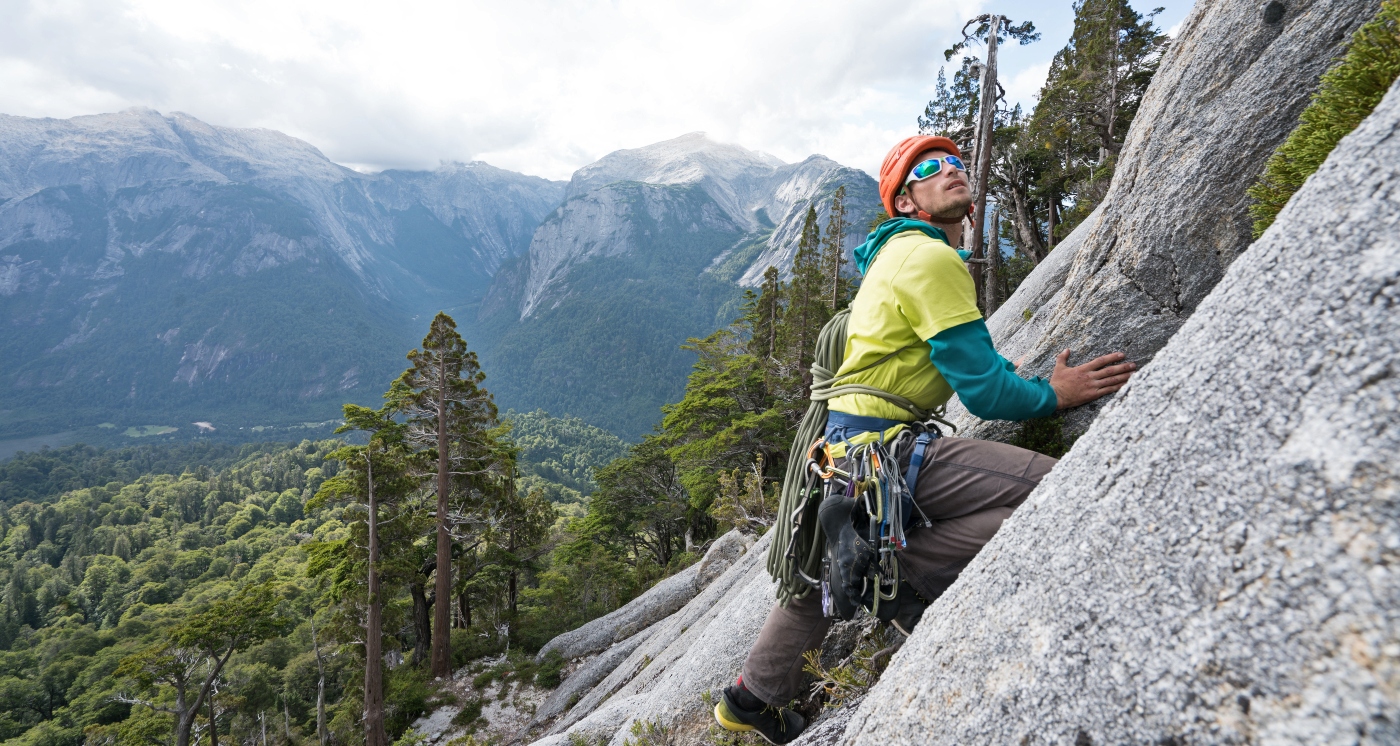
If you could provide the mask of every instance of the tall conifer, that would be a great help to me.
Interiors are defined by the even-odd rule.
[[[826,284],[826,295],[829,301],[830,309],[834,312],[845,305],[850,285],[842,275],[842,269],[845,263],[844,248],[845,234],[848,227],[845,204],[846,190],[843,184],[834,193],[822,246],[822,271]]]
[[[403,373],[389,394],[394,405],[407,418],[409,443],[431,449],[435,457],[436,525],[436,576],[432,632],[431,671],[434,678],[451,676],[451,658],[449,637],[452,590],[452,498],[454,486],[470,488],[473,482],[500,472],[501,466],[491,431],[498,425],[497,410],[490,393],[482,386],[485,377],[474,352],[469,351],[452,318],[440,312],[433,320],[420,348],[407,355],[413,366]]]

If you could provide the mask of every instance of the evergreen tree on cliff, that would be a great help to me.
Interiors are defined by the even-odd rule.
[[[1153,23],[1159,8],[1144,16],[1133,9],[1127,0],[1079,0],[1075,5],[1075,29],[1068,44],[1055,56],[1028,129],[1031,146],[1054,154],[1038,185],[1058,208],[1059,200],[1073,194],[1075,203],[1054,232],[1060,238],[1091,212],[1105,194],[1124,137],[1151,80],[1168,39]]]
[[[436,521],[436,574],[432,633],[431,672],[434,677],[451,676],[450,631],[450,599],[452,595],[452,513],[454,485],[463,493],[477,482],[502,470],[492,430],[498,426],[497,410],[491,395],[482,385],[485,377],[474,352],[469,351],[452,318],[441,312],[433,320],[420,348],[407,354],[412,366],[401,375],[388,396],[396,410],[407,418],[409,444],[429,450],[435,462]]]

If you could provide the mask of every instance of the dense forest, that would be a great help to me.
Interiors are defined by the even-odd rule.
[[[344,440],[292,444],[170,445],[104,450],[81,445],[22,455],[0,465],[0,660],[0,739],[13,744],[48,744],[165,742],[173,731],[176,687],[163,684],[158,667],[140,671],[140,661],[169,650],[169,645],[219,614],[264,619],[262,630],[228,630],[224,644],[238,643],[213,682],[204,712],[195,718],[190,736],[208,735],[208,709],[212,706],[220,736],[244,742],[267,730],[290,744],[316,737],[318,700],[327,737],[349,744],[359,740],[363,654],[353,649],[361,636],[337,627],[335,577],[312,566],[354,533],[355,510],[342,504],[305,508],[327,481],[340,476]],[[450,639],[454,664],[502,651],[511,640],[529,647],[631,598],[637,584],[607,577],[604,591],[576,606],[578,582],[547,553],[520,566],[521,595],[514,615],[505,610],[509,573],[477,572],[457,596],[470,604],[471,620],[457,613]],[[507,416],[514,428],[508,436],[519,450],[521,487],[577,503],[592,489],[591,467],[608,461],[625,447],[617,438],[572,418],[554,419],[539,411]],[[424,644],[413,616],[414,580],[386,590],[384,648],[391,661],[408,659],[385,673],[386,732],[396,738],[434,700],[427,671],[413,663]],[[265,608],[237,594],[250,589],[266,590]],[[558,614],[558,608],[579,609],[573,616]],[[506,633],[497,625],[515,621]]]

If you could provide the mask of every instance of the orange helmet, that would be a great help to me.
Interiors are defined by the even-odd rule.
[[[931,149],[943,150],[960,157],[961,153],[956,143],[947,137],[928,135],[915,135],[901,140],[887,154],[880,169],[879,186],[879,194],[885,210],[892,218],[897,215],[894,205],[894,199],[903,187],[905,179],[915,164],[915,159],[922,153]]]

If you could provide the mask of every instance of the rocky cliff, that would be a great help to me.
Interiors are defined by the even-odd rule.
[[[1027,358],[1022,370],[1029,375],[1048,375],[1060,350],[1073,349],[1072,364],[1118,349],[1141,363],[1148,362],[1194,312],[1232,263],[1250,244],[1251,227],[1246,190],[1257,178],[1267,158],[1295,126],[1318,81],[1355,29],[1377,12],[1380,0],[1288,0],[1278,20],[1254,0],[1198,2],[1168,49],[1127,136],[1112,183],[1097,213],[1085,221],[987,322],[1000,352],[1009,359]],[[1015,431],[1013,424],[979,422],[954,402],[948,410],[964,435],[1005,439]],[[1093,404],[1066,414],[1064,426],[1070,435],[1083,432],[1103,404]]]
[[[126,112],[58,120],[0,116],[0,316],[9,322],[0,338],[0,379],[9,394],[0,415],[0,437],[115,421],[129,425],[156,423],[189,429],[191,421],[213,421],[221,433],[242,426],[331,419],[346,399],[372,403],[403,365],[402,356],[423,332],[414,318],[482,296],[500,262],[524,251],[539,220],[558,203],[564,185],[476,164],[448,164],[435,171],[362,174],[332,163],[306,142],[272,131],[214,127],[188,116],[135,109]]]
[[[861,241],[879,205],[874,181],[867,175],[816,155],[794,165],[695,133],[642,148],[614,152],[573,174],[563,204],[544,219],[525,254],[503,266],[479,314],[486,345],[484,358],[500,385],[492,389],[506,406],[534,406],[573,413],[631,439],[650,431],[661,405],[678,398],[694,357],[678,348],[688,337],[705,335],[737,318],[743,286],[757,286],[768,266],[789,269],[809,206],[816,206],[824,227],[835,190],[845,185],[848,210],[847,252]]]

